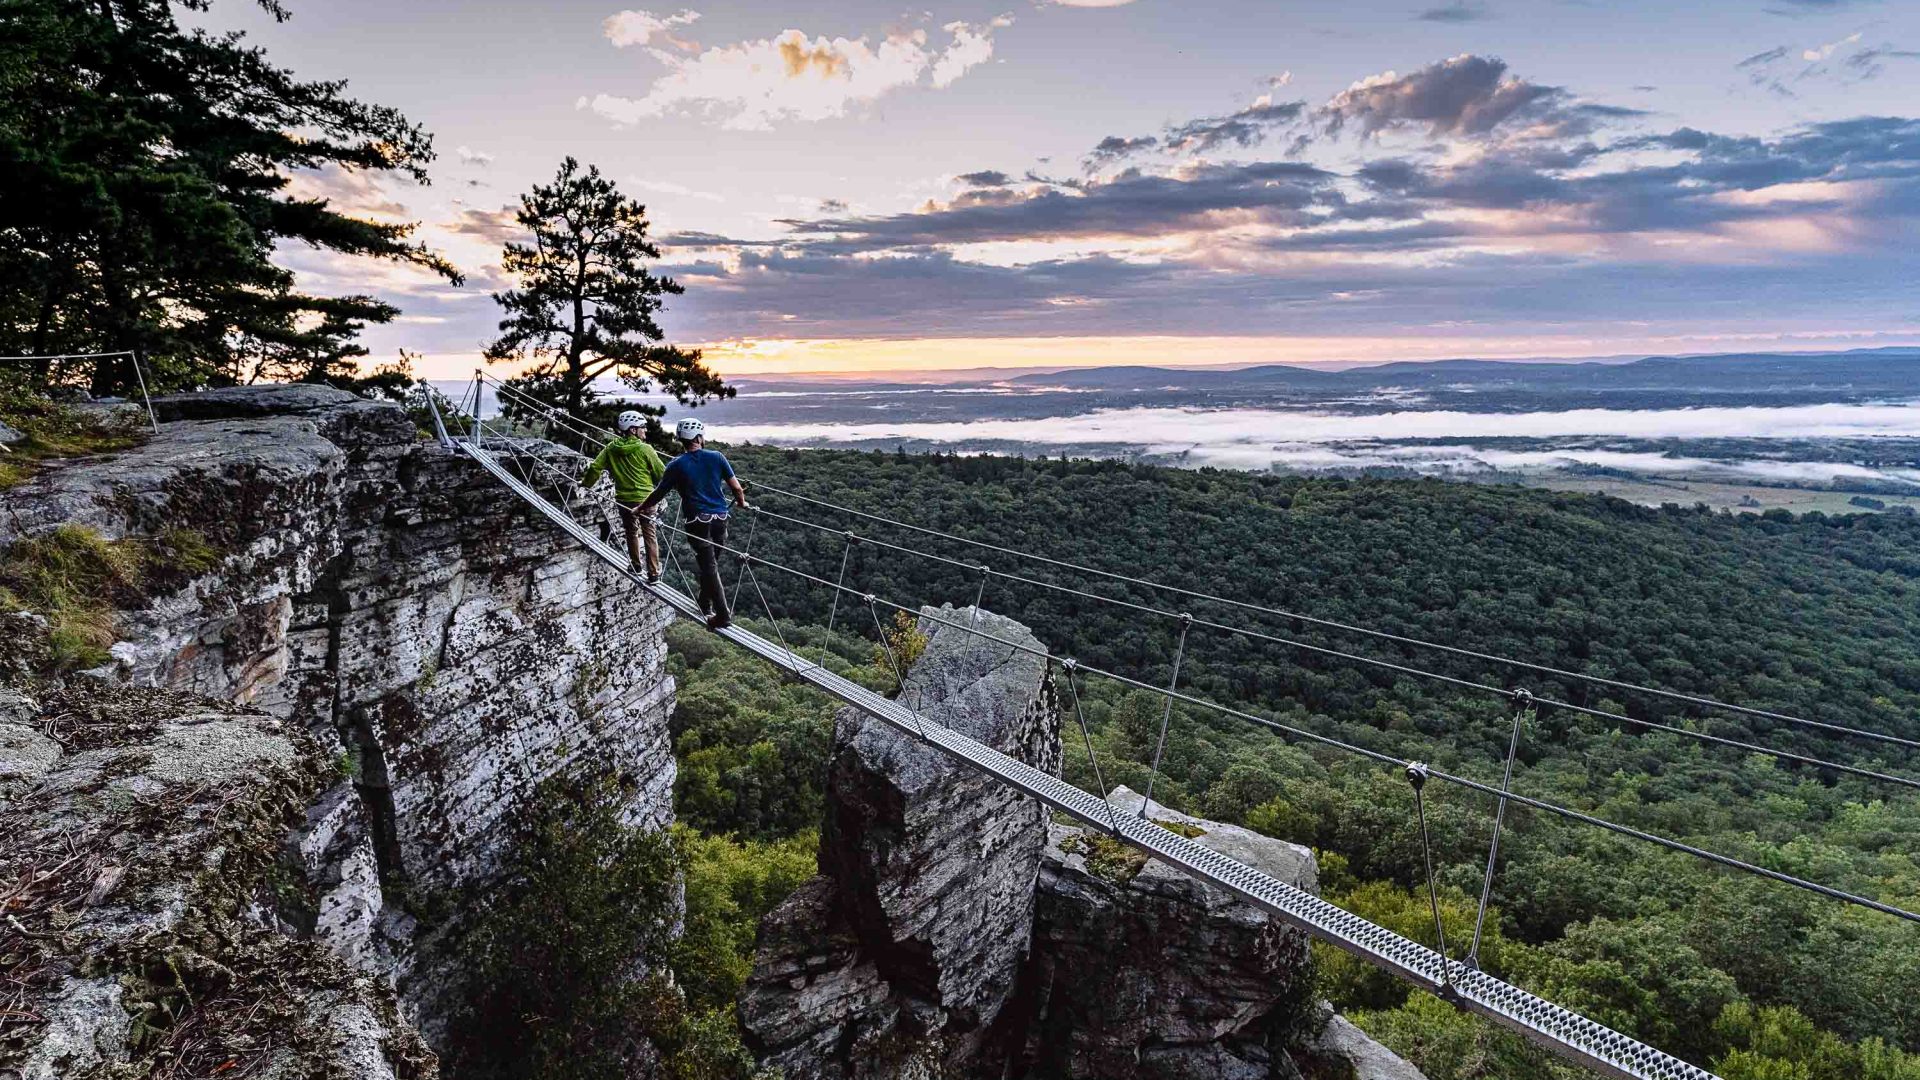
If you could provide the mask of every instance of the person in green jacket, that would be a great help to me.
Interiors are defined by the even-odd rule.
[[[615,497],[625,531],[632,567],[637,573],[644,568],[648,585],[659,583],[661,576],[660,552],[654,513],[641,509],[665,473],[665,466],[656,452],[644,439],[645,418],[639,411],[621,412],[616,422],[617,434],[591,462],[582,479],[582,487],[592,488],[604,470],[614,481]]]

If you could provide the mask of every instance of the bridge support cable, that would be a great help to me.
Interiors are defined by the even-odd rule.
[[[900,701],[882,696],[737,625],[718,631],[719,636],[909,737],[916,737],[960,763],[1137,849],[1189,876],[1252,903],[1289,925],[1350,953],[1415,986],[1437,993],[1451,981],[1453,1003],[1495,1022],[1576,1063],[1625,1080],[1717,1080],[1710,1073],[1484,973],[1464,970],[1450,973],[1448,962],[1436,952],[1147,820],[1115,815],[1110,802],[950,729],[928,725]],[[699,620],[698,607],[687,594],[663,585],[647,586],[619,552],[519,478],[479,440],[456,442],[457,448],[602,561],[687,619]],[[1023,651],[1046,654],[957,622],[934,619]],[[758,556],[748,557],[763,566],[778,566]],[[875,597],[875,604],[905,609]]]
[[[1093,567],[885,517],[755,480],[756,488],[839,513],[919,534],[1042,564],[1074,574],[1097,577],[1171,595],[1176,595],[1335,631],[1391,642],[1408,648],[1421,649],[1522,670],[1548,676],[1789,725],[1821,730],[1836,735],[1874,741],[1920,751],[1920,740],[1749,706],[1519,659],[1326,618],[1259,603],[1222,596]]]
[[[890,639],[877,613],[876,598],[869,593],[865,598],[877,635],[894,676],[898,695],[905,696],[906,680],[903,668],[899,663]],[[922,742],[931,744],[931,740],[926,730],[924,714],[919,710],[915,710],[911,713]]]
[[[730,599],[730,606],[737,606],[739,594],[746,575],[746,562],[742,558]],[[749,520],[749,527],[742,551],[750,554],[754,537],[757,530],[758,516],[756,515]],[[838,596],[836,592],[836,601]]]
[[[1749,873],[1837,900],[1920,924],[1920,914],[1849,892],[1595,816],[1554,803],[1509,791],[1505,796],[1509,801],[1738,871]],[[1337,749],[1401,771],[1414,762],[1206,699],[1075,661],[1076,669],[1123,685],[1266,728],[1286,737]],[[1047,650],[1009,640],[976,628],[883,598],[876,598],[877,603],[1030,655],[1064,664],[1067,660]],[[1499,788],[1428,766],[1429,777],[1488,796],[1491,802],[1502,797]],[[834,588],[832,582],[759,556],[749,556],[750,561],[826,588]]]
[[[1252,640],[1510,700],[1515,695],[1513,690],[1478,681],[1452,676],[1374,656],[1318,645],[1244,626],[1220,622],[1021,575],[972,566],[962,561],[861,534],[853,534],[860,542],[945,565],[972,569],[1014,583],[1048,590],[1180,623],[1183,628],[1192,625]],[[1662,732],[1693,741],[1761,755],[1817,769],[1826,769],[1870,781],[1920,790],[1920,779],[1838,762],[1608,710],[1547,697],[1533,697],[1540,706],[1564,710],[1621,725]],[[754,514],[828,534],[842,535],[844,531],[756,506]]]
[[[1478,904],[1472,940],[1464,962],[1475,970],[1479,968],[1479,950],[1495,872],[1502,830],[1517,752],[1524,723],[1529,716],[1537,716],[1530,693],[1523,689],[1515,691],[1515,704],[1512,730],[1497,801],[1482,889]]]
[[[1406,767],[1405,775],[1412,788],[1422,846],[1425,882],[1429,896],[1435,931],[1435,950],[1442,963],[1442,979],[1441,996],[1450,999],[1453,995],[1453,990],[1442,916],[1437,894],[1438,886],[1433,863],[1432,847],[1425,808],[1424,791],[1429,774],[1428,766],[1415,761]]]
[[[846,541],[839,567],[837,585],[844,588],[848,564],[857,538],[849,530],[846,534]],[[837,587],[832,597],[827,627],[829,632],[834,630],[841,593]],[[752,526],[750,524],[748,548],[742,550],[750,550]],[[757,524],[758,516],[756,515],[753,520]]]
[[[1146,793],[1138,815],[1146,818],[1151,806],[1153,793],[1163,757],[1174,700],[1168,696],[1164,703],[1163,715],[1150,768]],[[1177,691],[1181,667],[1184,658],[1187,639],[1193,621],[1191,617],[1183,615],[1169,682],[1169,690]]]

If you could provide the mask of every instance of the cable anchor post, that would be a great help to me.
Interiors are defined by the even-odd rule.
[[[969,618],[969,630],[977,629],[978,618],[981,611],[981,606],[987,582],[992,572],[989,566],[982,564],[976,567],[981,576],[976,590],[976,594]]]
[[[1470,970],[1479,970],[1479,951],[1494,878],[1504,819],[1518,747],[1526,718],[1537,711],[1537,700],[1527,688],[1516,688],[1512,694],[1514,708],[1510,741],[1496,804],[1496,812],[1471,944],[1463,963]]]
[[[1082,733],[1084,746],[1091,766],[1094,772],[1098,792],[1108,818],[1110,832],[1117,839],[1124,838],[1111,802],[1110,795],[1091,740],[1090,732],[1077,684],[1078,661],[1070,657],[1061,660],[1061,665],[1066,674],[1078,726]]]
[[[845,544],[832,598],[827,628],[830,633],[835,627],[839,600],[844,587],[844,582],[851,553],[859,538],[852,530],[845,530]]]
[[[1451,979],[1452,965],[1448,958],[1442,917],[1437,897],[1437,880],[1434,873],[1430,834],[1424,804],[1424,788],[1431,775],[1429,767],[1424,763],[1416,761],[1406,765],[1405,775],[1413,789],[1423,849],[1423,862],[1436,935],[1437,951],[1441,961],[1440,985],[1437,991],[1443,999],[1453,1001],[1458,997]]]
[[[1144,821],[1149,815],[1156,783],[1162,762],[1174,700],[1173,696],[1177,690],[1187,637],[1194,620],[1192,614],[1182,612],[1180,616],[1180,630],[1166,698],[1144,799],[1137,814]]]

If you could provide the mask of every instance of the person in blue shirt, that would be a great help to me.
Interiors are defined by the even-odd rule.
[[[698,565],[699,601],[702,612],[709,615],[708,628],[716,630],[730,626],[731,616],[719,568],[721,552],[726,548],[729,512],[734,505],[747,510],[746,491],[723,454],[704,448],[704,423],[690,417],[677,423],[676,433],[684,452],[669,462],[657,486],[637,511],[648,515],[669,491],[680,494],[685,528]]]

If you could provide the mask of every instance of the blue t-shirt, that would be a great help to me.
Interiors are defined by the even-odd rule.
[[[703,448],[681,454],[668,463],[661,481],[661,485],[681,495],[684,516],[689,520],[705,515],[727,516],[731,504],[730,492],[725,482],[735,474],[725,456],[717,451]]]

